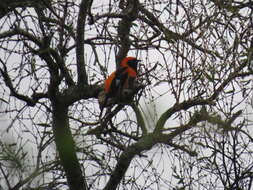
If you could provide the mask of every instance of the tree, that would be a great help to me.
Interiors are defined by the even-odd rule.
[[[96,189],[110,190],[116,189],[250,189],[252,185],[252,141],[250,113],[248,113],[251,94],[251,78],[252,72],[251,57],[253,45],[252,29],[252,1],[182,1],[178,0],[162,1],[110,0],[106,1],[86,0],[75,1],[71,0],[43,1],[37,3],[27,0],[22,4],[17,1],[6,1],[0,12],[1,89],[2,112],[12,120],[3,134],[16,134],[14,143],[1,142],[1,155],[0,168],[2,184],[9,189],[47,189],[68,188],[73,190]],[[115,105],[101,119],[97,100],[101,91],[103,81],[111,70],[127,55],[137,56],[144,62],[140,65],[138,81],[146,88],[140,89],[131,103]],[[27,142],[35,151],[23,147]]]

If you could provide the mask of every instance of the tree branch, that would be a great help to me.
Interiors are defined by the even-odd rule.
[[[84,84],[88,84],[88,79],[87,74],[85,69],[84,52],[84,31],[86,20],[86,18],[88,14],[88,10],[91,5],[92,1],[93,0],[82,0],[80,5],[77,23],[77,27],[76,44],[76,57],[77,65],[78,81],[78,85],[81,86]]]
[[[18,27],[15,27],[14,29],[6,31],[2,33],[0,33],[0,39],[5,38],[11,37],[16,35],[20,35],[35,43],[37,46],[42,47],[42,42],[40,40],[39,41],[37,37],[30,33]]]
[[[3,0],[1,1],[0,14],[0,19],[6,15],[10,12],[19,7],[23,7],[21,8],[28,7],[34,7],[39,6],[46,7],[47,4],[50,3],[50,0],[44,0],[40,1],[34,0],[21,0],[23,1],[17,0]]]
[[[137,17],[139,8],[139,1],[137,0],[128,0],[125,9],[124,9],[122,14],[123,16],[121,20],[118,25],[118,33],[119,41],[120,45],[119,50],[117,54],[116,59],[117,64],[116,67],[118,67],[122,59],[127,56],[127,54],[130,48],[131,43],[129,37],[130,30],[133,22]]]
[[[172,43],[178,40],[181,40],[187,43],[193,47],[205,53],[207,53],[213,56],[215,55],[216,57],[223,58],[221,55],[216,52],[206,49],[203,48],[195,43],[190,39],[187,38],[186,35],[182,35],[178,33],[172,31],[167,28],[150,12],[142,6],[140,6],[140,10],[143,14],[147,16],[147,17],[150,21],[149,25],[154,25],[158,27],[164,35],[164,41],[165,39],[168,43]],[[154,29],[154,26],[153,27]]]
[[[186,100],[181,103],[177,103],[161,115],[155,127],[155,132],[158,132],[163,129],[164,125],[168,119],[169,118],[175,113],[182,110],[186,110],[194,106],[201,105],[206,105],[215,104],[214,100],[215,101],[219,95],[230,82],[234,79],[241,76],[242,72],[241,74],[240,72],[243,68],[247,66],[247,61],[244,61],[239,67],[235,69],[235,71],[230,74],[229,75],[220,85],[213,93],[209,98],[204,99],[198,98]],[[250,75],[250,73],[247,74]]]
[[[17,92],[12,83],[10,76],[9,77],[8,72],[5,63],[0,59],[1,64],[2,62],[3,68],[2,70],[0,67],[0,72],[4,80],[6,86],[9,88],[11,96],[13,96],[20,100],[21,100],[27,103],[28,106],[35,106],[39,99],[48,97],[47,96],[47,95],[42,93],[38,93],[34,92],[35,93],[31,97],[23,95]]]
[[[50,48],[49,51],[54,58],[59,68],[60,69],[62,74],[66,80],[67,85],[70,86],[74,86],[75,84],[67,68],[63,59],[59,54],[58,52],[53,49]]]
[[[189,99],[191,100],[186,100],[181,103],[177,103],[161,115],[161,116],[157,122],[156,126],[155,127],[155,133],[160,133],[160,132],[164,127],[164,125],[168,119],[169,118],[175,113],[181,110],[186,110],[194,106],[201,105],[213,104],[215,103],[208,99]]]
[[[136,104],[133,103],[131,104],[130,105],[134,111],[136,116],[138,127],[139,125],[142,131],[143,135],[146,135],[147,133],[147,128],[145,124],[145,122],[143,116],[141,112]]]
[[[154,134],[149,134],[140,139],[138,142],[128,147],[121,155],[113,172],[112,173],[110,178],[104,189],[105,190],[115,190],[123,177],[125,174],[132,160],[135,156],[136,155],[140,154],[142,151],[151,149],[157,142],[159,137],[152,135]]]
[[[130,146],[125,149],[122,153],[112,174],[104,190],[112,190],[116,189],[121,180],[125,174],[132,160],[136,155],[140,155],[142,151],[149,150],[156,144],[159,143],[168,144],[174,147],[184,151],[188,153],[193,156],[197,154],[193,152],[186,149],[181,146],[176,145],[172,143],[172,139],[187,130],[188,130],[194,126],[199,122],[203,121],[207,119],[206,116],[205,112],[196,112],[192,117],[190,121],[185,125],[183,125],[175,130],[169,134],[155,133],[151,133],[144,136],[137,142]]]

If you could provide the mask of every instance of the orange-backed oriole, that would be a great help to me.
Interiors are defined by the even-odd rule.
[[[106,107],[108,104],[108,99],[113,98],[119,100],[117,101],[121,101],[128,97],[129,94],[133,93],[134,83],[137,76],[137,66],[139,61],[137,58],[133,57],[126,57],[121,61],[120,65],[117,70],[110,74],[108,78],[105,81],[104,85],[105,99],[103,104],[102,107]]]

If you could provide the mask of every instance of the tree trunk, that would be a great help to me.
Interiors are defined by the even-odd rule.
[[[81,168],[79,163],[77,157],[75,149],[75,145],[71,132],[69,125],[68,112],[68,107],[60,104],[60,103],[53,105],[53,127],[54,139],[56,144],[57,150],[59,154],[60,160],[66,174],[67,179],[70,190],[86,190],[85,184],[85,180],[82,174]]]

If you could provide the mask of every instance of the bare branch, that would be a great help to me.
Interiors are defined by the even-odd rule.
[[[31,41],[35,43],[37,46],[42,47],[42,42],[40,40],[39,41],[37,37],[30,33],[26,31],[25,30],[18,27],[15,27],[14,29],[0,33],[0,39],[5,39],[3,38],[11,37],[16,35],[20,35],[26,38],[26,39]]]
[[[5,82],[5,84],[9,89],[11,93],[11,96],[13,96],[20,100],[21,100],[27,103],[28,106],[35,106],[39,99],[47,97],[46,96],[45,94],[41,94],[38,96],[37,97],[36,92],[32,98],[29,97],[18,93],[14,87],[11,80],[10,75],[9,77],[8,72],[5,63],[4,63],[1,58],[0,61],[2,63],[3,67],[3,69],[0,68],[0,72]]]
[[[130,30],[131,27],[133,22],[137,17],[139,9],[139,1],[137,0],[127,0],[127,4],[123,11],[122,15],[124,15],[118,25],[118,29],[119,45],[120,46],[116,58],[117,65],[115,66],[118,67],[119,65],[119,64],[124,57],[126,57],[130,47],[131,43],[129,38]]]
[[[140,6],[140,11],[144,14],[145,14],[152,24],[153,25],[158,27],[164,35],[164,40],[165,40],[169,43],[173,43],[176,41],[180,40],[184,41],[190,45],[194,48],[195,48],[203,52],[203,53],[207,53],[213,56],[219,57],[220,59],[224,58],[217,52],[215,52],[201,47],[191,40],[186,37],[190,34],[187,31],[187,36],[174,32],[170,30],[163,24],[150,12],[142,6]]]
[[[3,0],[1,3],[0,14],[0,18],[4,17],[5,16],[10,12],[17,8],[22,7],[33,7],[40,6],[45,7],[46,4],[50,3],[50,0],[44,0],[40,1],[34,0],[25,0],[21,1],[17,0]]]
[[[92,0],[82,0],[80,5],[78,18],[77,22],[77,26],[76,45],[76,54],[77,68],[78,78],[78,82],[77,82],[79,86],[83,86],[83,84],[88,84],[88,80],[87,75],[85,68],[84,55],[84,31],[86,20],[86,18],[88,14],[88,10],[90,7],[92,3]]]
[[[136,155],[140,155],[141,152],[145,150],[149,150],[150,148],[154,146],[157,141],[157,137],[156,137],[152,134],[148,135],[147,135],[142,138],[136,143],[128,147],[127,148],[125,151],[123,151],[119,159],[118,160],[117,164],[115,167],[114,171],[113,171],[109,180],[104,189],[105,190],[115,190],[123,177],[129,166],[132,160]]]

